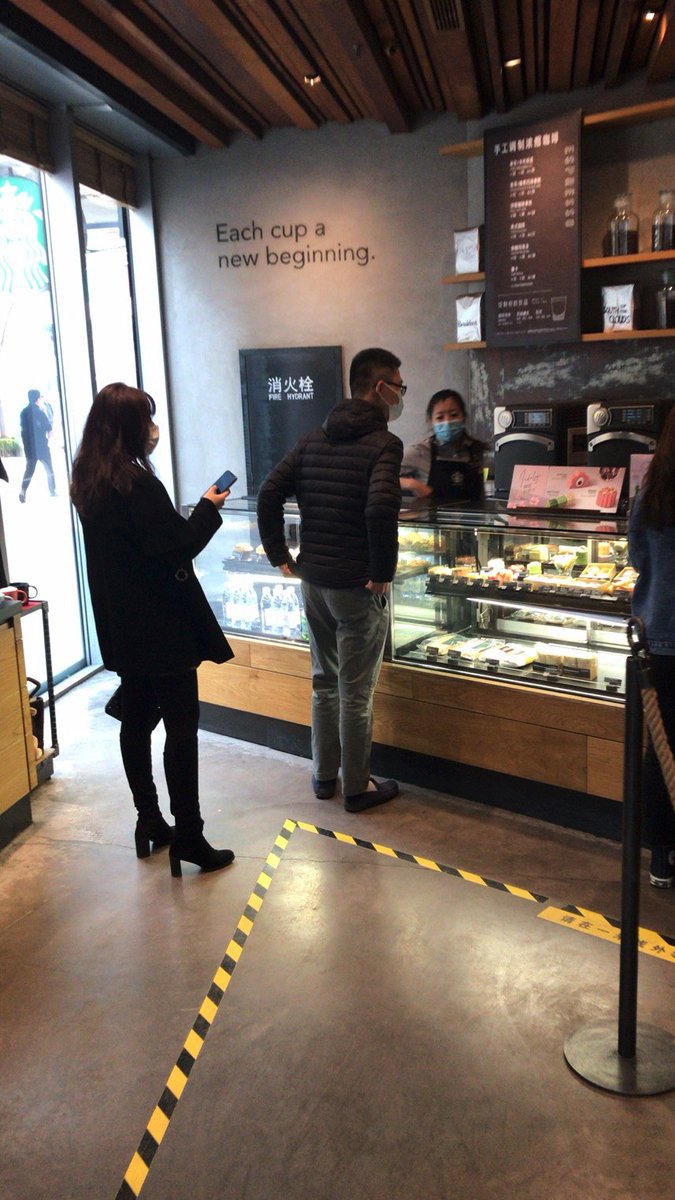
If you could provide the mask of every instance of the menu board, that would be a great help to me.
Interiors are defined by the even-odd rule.
[[[581,111],[547,118],[529,125],[491,130],[485,132],[486,289],[485,294],[486,343],[489,347],[530,345],[574,341],[580,338],[580,270],[579,171]]]

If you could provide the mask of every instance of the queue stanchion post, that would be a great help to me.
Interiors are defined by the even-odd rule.
[[[591,1023],[570,1035],[564,1043],[564,1056],[571,1069],[583,1079],[607,1091],[627,1096],[660,1094],[675,1089],[675,1037],[667,1032],[637,1021],[641,840],[641,796],[643,725],[641,686],[648,678],[649,656],[642,622],[633,617],[628,624],[628,638],[631,651],[626,664],[626,688],[622,852],[622,887],[618,1037],[616,1020],[604,1020]]]

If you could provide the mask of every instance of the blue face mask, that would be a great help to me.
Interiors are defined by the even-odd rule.
[[[463,433],[465,429],[465,423],[462,419],[458,421],[435,421],[433,424],[434,433],[436,438],[439,443],[444,444],[458,439]]]

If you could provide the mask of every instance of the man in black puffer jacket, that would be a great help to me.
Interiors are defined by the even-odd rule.
[[[300,575],[310,641],[312,668],[312,727],[313,787],[316,797],[329,800],[335,793],[340,769],[346,811],[359,812],[390,800],[399,793],[396,780],[378,782],[370,776],[373,695],[381,666],[388,623],[387,594],[396,569],[398,549],[398,517],[401,500],[399,476],[403,450],[401,440],[387,430],[387,421],[400,414],[405,387],[400,377],[400,360],[386,349],[372,348],[357,353],[350,366],[350,399],[334,407],[321,428],[306,434],[267,477],[259,492],[257,510],[261,540],[269,561],[286,575]],[[284,502],[295,495],[301,514],[300,551],[296,561],[291,557],[284,533]]]

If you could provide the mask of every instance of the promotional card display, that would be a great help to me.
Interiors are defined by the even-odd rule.
[[[539,509],[605,513],[609,514],[616,513],[621,495],[625,472],[625,467],[576,468],[567,466],[538,466],[518,465],[513,468],[512,482],[507,507],[511,509]]]
[[[629,493],[631,500],[642,487],[649,466],[653,458],[653,454],[631,454],[629,461]]]
[[[581,112],[548,118],[526,126],[490,130],[485,132],[486,294],[486,340],[488,347],[529,345],[576,341],[580,336],[580,267],[579,172]]]

